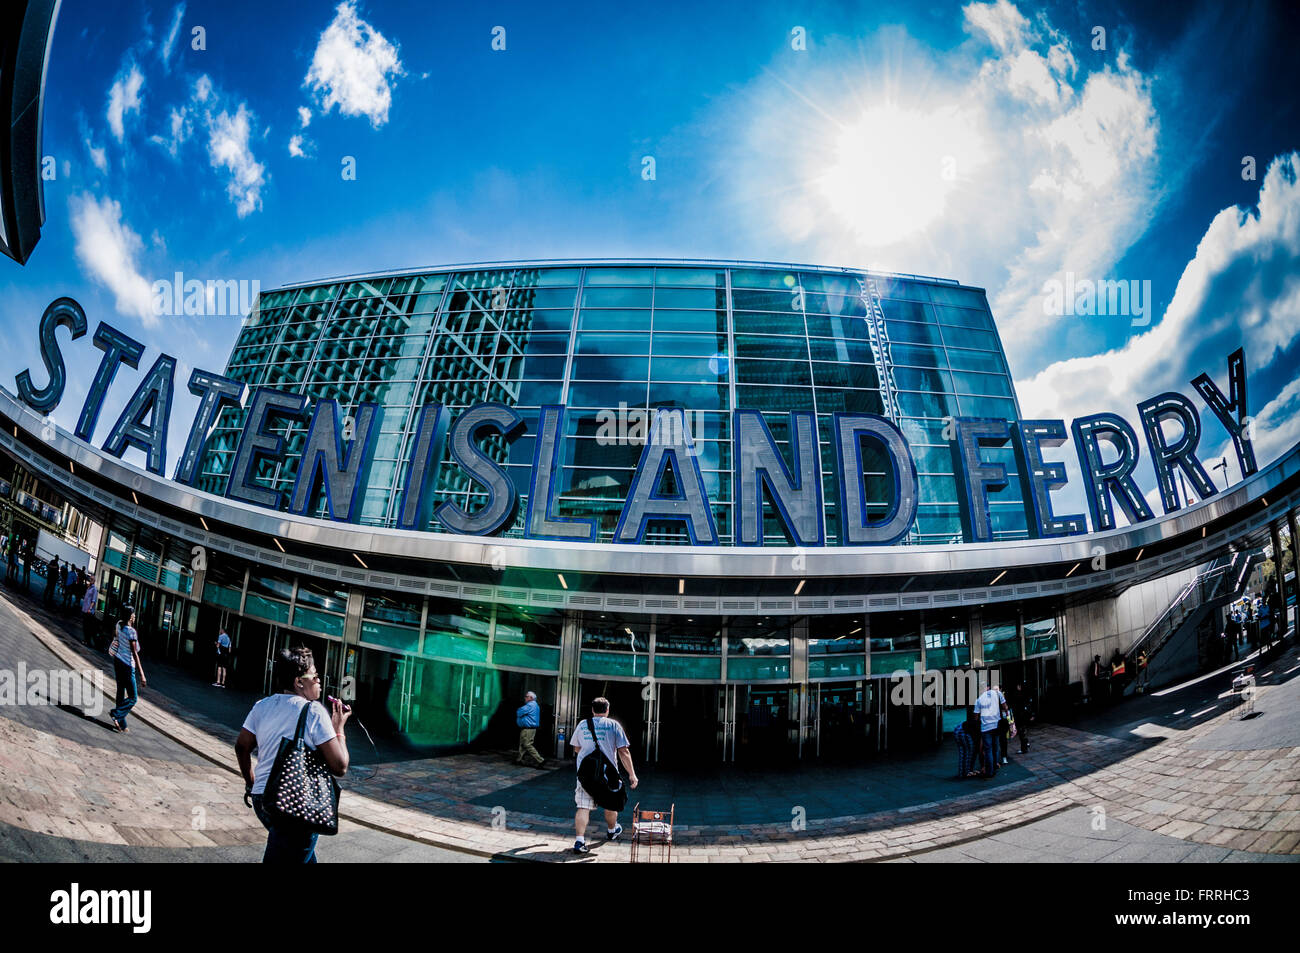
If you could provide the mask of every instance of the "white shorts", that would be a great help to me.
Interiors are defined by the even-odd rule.
[[[577,781],[575,791],[575,804],[577,809],[595,810],[599,808],[599,805],[593,801],[582,785],[580,781]]]

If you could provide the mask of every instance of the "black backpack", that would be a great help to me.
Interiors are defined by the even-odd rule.
[[[618,812],[626,806],[628,791],[617,768],[604,753],[598,741],[593,718],[589,716],[586,721],[595,747],[595,751],[583,758],[578,767],[577,776],[584,790],[603,809]]]

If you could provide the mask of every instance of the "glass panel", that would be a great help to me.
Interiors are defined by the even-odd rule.
[[[299,605],[295,607],[293,621],[295,626],[319,633],[342,638],[344,627],[344,616],[320,611]]]
[[[995,621],[983,623],[983,636],[984,658],[986,663],[1015,660],[1020,659],[1020,646],[1015,621]]]
[[[709,658],[676,657],[656,655],[655,664],[655,676],[659,679],[696,679],[719,680],[721,676],[721,661],[719,657]]]
[[[558,671],[560,659],[560,649],[544,646],[510,643],[503,643],[498,641],[493,648],[493,662],[498,665],[552,671]]]

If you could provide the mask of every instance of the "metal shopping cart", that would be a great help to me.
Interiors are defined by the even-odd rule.
[[[670,805],[670,810],[666,812],[640,809],[638,801],[632,812],[632,830],[630,859],[632,863],[667,863],[671,861],[675,804]]]

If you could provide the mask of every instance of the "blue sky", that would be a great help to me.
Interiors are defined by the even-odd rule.
[[[28,266],[0,263],[3,386],[24,368],[39,369],[34,323],[51,299],[70,294],[85,306],[92,329],[103,319],[151,345],[138,371],[122,370],[94,435],[98,443],[161,346],[181,360],[168,474],[195,405],[184,387],[190,365],[221,370],[238,330],[238,318],[155,316],[146,290],[157,278],[256,279],[263,287],[345,273],[476,260],[578,256],[718,257],[877,267],[950,277],[988,289],[1026,416],[1063,417],[1112,409],[1137,424],[1134,402],[1168,388],[1194,397],[1189,379],[1207,370],[1226,388],[1226,354],[1245,345],[1261,457],[1267,461],[1300,439],[1300,192],[1292,170],[1297,141],[1295,15],[1278,8],[1188,4],[1171,18],[1156,4],[878,3],[540,6],[535,4],[124,2],[109,5],[66,0],[58,24],[47,81],[43,153],[54,158],[57,178],[44,184],[48,224]],[[1045,315],[1044,282],[1076,278],[1150,280],[1154,306],[1144,327],[1126,317]],[[64,345],[71,381],[55,421],[70,430],[100,354],[86,339]],[[1227,437],[1205,411],[1205,457],[1224,451]],[[356,179],[341,176],[344,156],[355,158]],[[492,49],[495,26],[505,27],[505,50]],[[654,156],[655,178],[643,179],[643,156]],[[1244,156],[1254,157],[1255,178],[1242,178]]]

